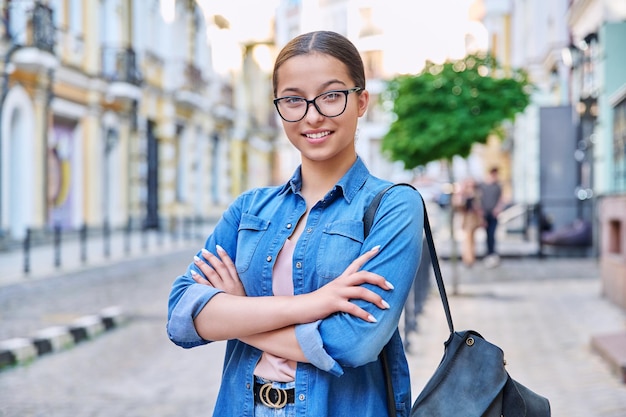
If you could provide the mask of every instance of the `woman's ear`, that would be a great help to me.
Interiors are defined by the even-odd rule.
[[[363,90],[359,95],[358,93],[358,104],[359,108],[358,115],[359,117],[363,116],[366,111],[368,107],[369,101],[369,93],[367,90]]]

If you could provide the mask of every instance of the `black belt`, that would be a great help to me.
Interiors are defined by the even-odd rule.
[[[254,394],[255,400],[259,401],[267,407],[279,409],[284,407],[288,404],[291,404],[295,402],[295,389],[293,388],[287,389],[273,388],[271,382],[263,384],[255,381],[254,386]]]

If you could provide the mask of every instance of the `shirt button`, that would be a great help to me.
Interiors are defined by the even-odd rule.
[[[305,396],[304,394],[300,394],[298,397],[300,401],[304,401],[305,400]]]
[[[288,228],[286,229],[291,229],[292,228],[292,224],[290,223],[289,224],[288,223],[286,227]]]
[[[300,269],[302,266],[301,262],[296,262],[296,268]]]
[[[270,262],[272,260],[272,256],[267,256],[266,260],[268,261],[266,262]]]
[[[246,383],[246,389],[250,389],[251,385],[250,383]]]
[[[312,228],[308,228],[307,231],[307,233],[311,233],[313,229]]]

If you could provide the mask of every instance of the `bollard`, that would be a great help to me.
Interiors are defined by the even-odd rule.
[[[127,220],[127,223],[125,231],[125,248],[124,248],[126,255],[129,255],[131,251],[131,246],[130,242],[131,240],[132,220],[130,216]]]
[[[57,223],[54,228],[54,266],[58,268],[61,266],[61,226]]]
[[[410,332],[416,333],[419,331],[418,324],[418,317],[423,310],[424,304],[429,293],[431,280],[432,268],[432,262],[426,241],[423,239],[421,261],[417,271],[408,297],[404,309],[404,317],[405,321],[404,332],[404,347],[407,352],[411,351],[410,338]]]
[[[148,244],[148,228],[145,226],[141,228],[142,246],[143,251],[147,250]]]
[[[108,259],[109,257],[110,259],[110,227],[108,219],[104,219],[103,230],[103,245],[104,257]]]
[[[197,215],[193,217],[193,236],[194,240],[200,239],[201,237],[199,231],[201,229],[202,221],[201,217]]]
[[[164,230],[166,226],[164,226],[164,221],[160,219],[159,224],[156,231],[157,235],[157,243],[158,247],[162,247],[164,242]]]
[[[24,260],[23,271],[26,275],[30,273],[30,258],[31,236],[31,229],[27,227],[26,232],[26,233],[23,244],[24,256]]]
[[[176,216],[171,216],[170,221],[170,228],[171,240],[175,242],[178,240],[178,231],[179,227]]]
[[[535,216],[536,220],[537,234],[536,239],[537,237],[538,248],[537,257],[541,259],[543,258],[543,244],[542,240],[543,224],[543,212],[541,203],[536,203],[536,212]]]
[[[79,233],[80,241],[80,254],[81,264],[85,264],[87,260],[87,226],[84,222],[80,229],[80,235]]]
[[[186,241],[190,239],[190,221],[189,217],[183,217],[183,240]]]

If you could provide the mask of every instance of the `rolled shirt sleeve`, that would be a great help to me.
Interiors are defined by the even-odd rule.
[[[336,376],[341,376],[344,372],[341,366],[325,351],[320,333],[318,328],[322,320],[310,323],[295,326],[296,337],[304,354],[311,364],[320,369],[328,372]]]
[[[184,348],[190,348],[206,344],[210,342],[199,336],[194,325],[194,320],[207,303],[217,294],[223,291],[210,286],[195,283],[191,284],[188,283],[189,278],[185,276],[178,277],[178,285],[184,287],[179,291],[172,291],[169,301],[169,310],[167,326],[167,330],[168,336],[173,343]]]
[[[369,323],[348,314],[335,314],[314,323],[300,325],[296,326],[296,337],[307,359],[316,367],[335,375],[343,374],[343,367],[357,367],[376,360],[379,353],[396,329],[420,261],[423,225],[423,207],[420,195],[407,187],[395,187],[381,204],[374,227],[363,245],[364,250],[377,244],[383,244],[379,253],[362,268],[380,274],[393,284],[394,290],[386,291],[370,284],[362,284],[367,288],[379,294],[392,306],[388,309],[382,310],[369,302],[358,299],[351,301],[378,318],[378,323]]]

